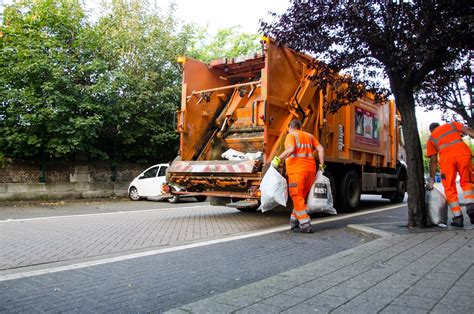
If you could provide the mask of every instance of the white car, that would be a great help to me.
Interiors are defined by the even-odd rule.
[[[130,199],[136,201],[142,198],[159,197],[162,193],[162,186],[166,181],[166,171],[170,164],[158,164],[148,168],[144,171],[131,182],[128,189],[128,194]]]

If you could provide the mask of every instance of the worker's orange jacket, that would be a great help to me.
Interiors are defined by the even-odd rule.
[[[427,143],[427,151],[426,155],[430,157],[439,153],[440,161],[444,158],[456,157],[468,155],[472,155],[470,148],[466,145],[462,139],[461,135],[462,131],[462,124],[456,122],[452,122],[440,126],[435,129],[432,133]]]
[[[319,141],[311,134],[300,130],[296,130],[287,135],[285,142],[285,148],[289,147],[294,146],[295,148],[294,152],[286,159],[286,170],[288,174],[305,171],[312,172],[316,172],[316,165],[314,157],[314,152],[316,148],[319,144]]]

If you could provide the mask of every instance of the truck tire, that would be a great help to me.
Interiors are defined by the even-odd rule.
[[[195,197],[198,202],[202,202],[206,201],[207,197],[208,196],[202,195],[197,196]]]
[[[401,175],[397,181],[397,191],[396,191],[391,195],[389,199],[392,204],[397,204],[403,202],[405,196],[406,188],[406,176]]]
[[[339,192],[338,196],[340,210],[344,212],[352,212],[356,210],[360,202],[361,192],[361,183],[359,174],[355,170],[351,170],[344,174],[339,187],[338,192]]]

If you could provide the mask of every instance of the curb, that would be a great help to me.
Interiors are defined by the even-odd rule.
[[[374,228],[366,226],[367,225],[354,224],[350,224],[345,227],[350,231],[352,231],[358,233],[362,233],[368,236],[374,236],[377,238],[393,237],[396,234]]]

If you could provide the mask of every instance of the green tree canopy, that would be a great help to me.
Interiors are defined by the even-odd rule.
[[[88,21],[80,0],[18,0],[4,7],[0,29],[0,142],[1,151],[0,158],[37,158],[41,157],[128,160],[148,163],[170,161],[175,157],[179,145],[178,136],[174,129],[174,114],[181,102],[181,69],[176,60],[178,56],[186,55],[205,61],[224,56],[231,57],[259,50],[257,35],[240,33],[237,28],[219,30],[213,38],[205,29],[192,24],[183,24],[175,17],[173,4],[167,10],[159,11],[146,0],[113,0],[106,3],[103,12],[93,23]]]
[[[85,14],[78,1],[70,0],[44,1],[19,1],[5,8],[3,24],[0,29],[2,36],[0,42],[0,97],[1,101],[0,118],[0,144],[5,155],[13,157],[35,156],[43,152],[53,156],[64,156],[80,150],[87,150],[90,142],[94,142],[97,136],[97,131],[102,125],[101,117],[96,113],[97,105],[85,90],[93,81],[89,75],[92,65],[90,61],[82,57],[84,40],[83,31],[87,26],[85,22]]]
[[[444,121],[459,121],[474,129],[474,121],[473,110],[471,107],[471,97],[469,89],[473,89],[474,78],[471,67],[471,60],[465,57],[464,60],[451,65],[429,74],[416,95],[417,104],[425,109],[425,111],[438,110],[442,112]]]
[[[139,161],[158,159],[164,161],[173,159],[177,150],[177,135],[173,128],[173,116],[180,103],[180,88],[181,72],[176,60],[177,56],[184,54],[189,41],[188,34],[180,29],[171,9],[167,16],[150,10],[148,3],[141,1],[113,1],[108,13],[100,18],[94,30],[100,44],[96,57],[108,64],[94,88],[94,94],[102,109],[105,120],[99,136],[102,146],[107,149],[107,153],[118,158]]]
[[[219,29],[213,37],[208,33],[206,28],[201,28],[197,27],[194,29],[195,35],[192,39],[188,51],[189,56],[204,62],[208,62],[214,59],[225,57],[229,57],[229,58],[246,55],[258,52],[261,50],[261,45],[259,41],[259,34],[253,34],[241,32],[240,27],[236,26],[234,27]]]

